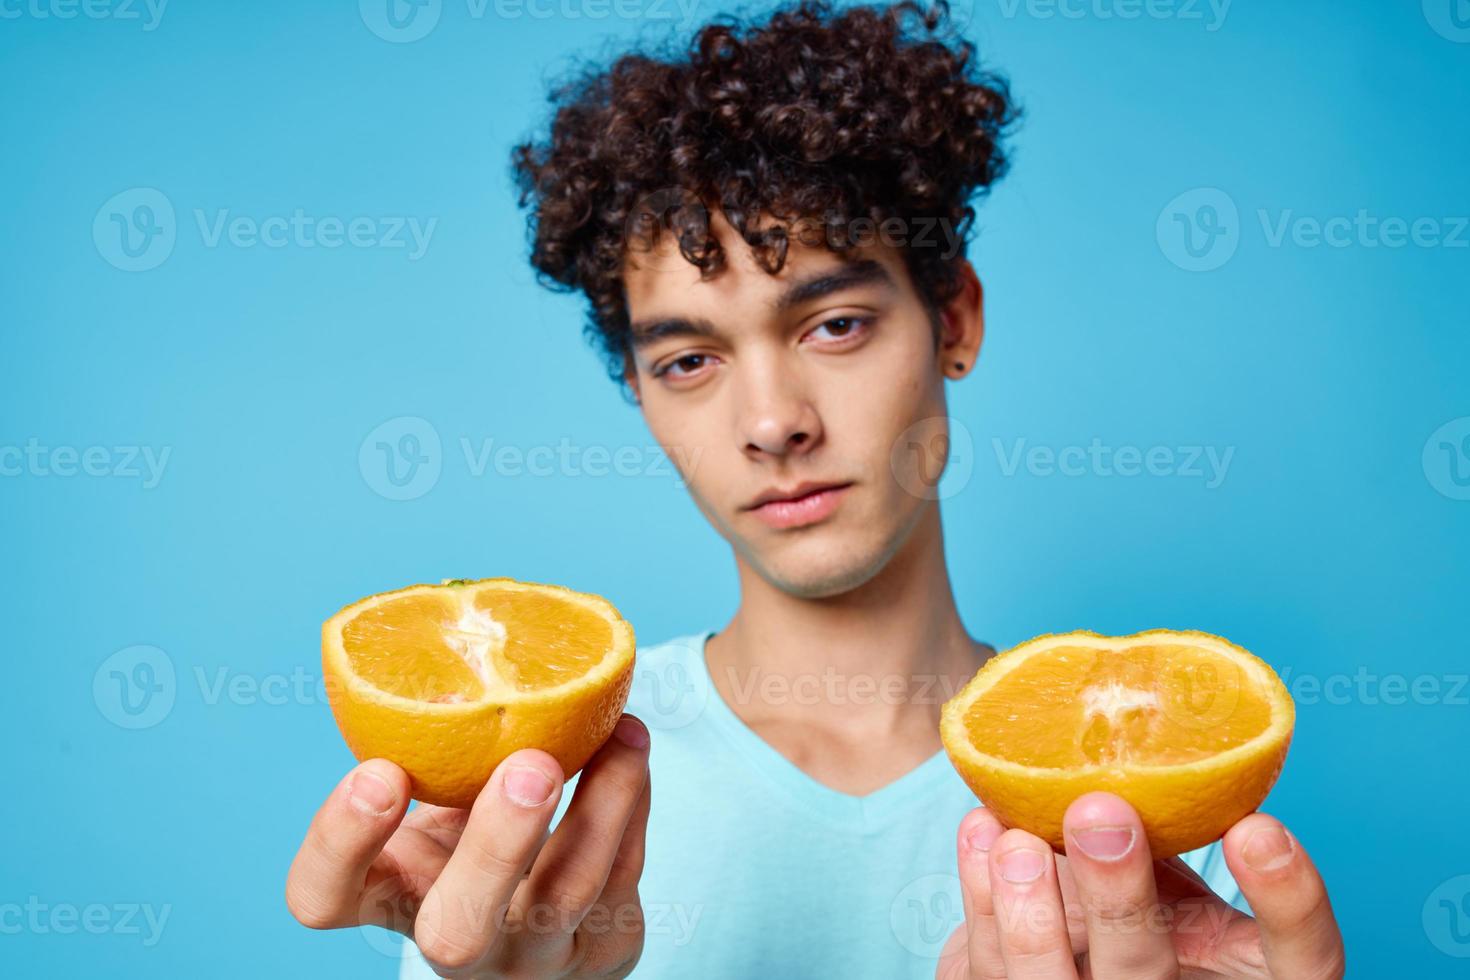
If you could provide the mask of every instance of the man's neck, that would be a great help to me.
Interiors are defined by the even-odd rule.
[[[795,597],[772,585],[740,560],[741,604],[734,617],[708,644],[708,666],[719,692],[742,719],[792,760],[826,783],[840,782],[810,769],[802,759],[820,756],[822,739],[871,744],[880,739],[888,743],[893,776],[939,749],[937,725],[941,704],[970,678],[992,649],[971,639],[958,614],[946,566],[937,504],[930,504],[899,551],[874,578],[841,595],[819,599]]]

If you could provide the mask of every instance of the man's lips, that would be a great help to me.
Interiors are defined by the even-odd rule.
[[[844,492],[852,484],[848,483],[804,484],[790,490],[780,491],[768,491],[757,497],[755,502],[746,508],[762,521],[772,527],[783,528],[795,527],[815,523],[831,515],[837,507]]]

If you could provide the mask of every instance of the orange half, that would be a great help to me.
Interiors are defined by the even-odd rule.
[[[494,578],[411,587],[367,597],[342,609],[323,625],[323,664],[329,701],[340,730],[357,759],[385,758],[401,766],[410,776],[414,799],[445,806],[468,807],[502,759],[520,748],[537,747],[556,757],[568,779],[579,770],[611,733],[626,703],[633,676],[634,631],[606,598],[557,586]]]
[[[1087,791],[1102,790],[1119,794],[1139,812],[1154,858],[1164,858],[1208,844],[1261,804],[1281,771],[1294,726],[1294,707],[1285,686],[1265,662],[1221,637],[1194,631],[1155,630],[1116,638],[1085,631],[1037,637],[991,659],[943,709],[940,735],[954,766],[978,797],[1004,824],[1037,834],[1061,851],[1063,814],[1072,801]]]

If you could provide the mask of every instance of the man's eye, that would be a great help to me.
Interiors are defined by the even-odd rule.
[[[862,331],[870,325],[871,319],[866,317],[852,316],[834,317],[820,324],[811,331],[807,336],[815,336],[820,331],[827,330],[828,336],[824,338],[820,337],[817,339],[844,339]]]
[[[669,374],[677,377],[686,375],[703,367],[708,359],[708,355],[700,354],[691,354],[674,359],[654,372],[654,377],[662,377]]]

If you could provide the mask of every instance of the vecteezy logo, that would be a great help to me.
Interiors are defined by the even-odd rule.
[[[1198,730],[1216,729],[1234,715],[1238,707],[1243,681],[1241,667],[1223,658],[1212,656],[1204,661],[1184,661],[1166,660],[1158,665],[1159,674],[1170,682],[1161,686],[1162,709],[1166,717],[1182,727]]]
[[[1424,445],[1421,459],[1423,470],[1431,486],[1444,497],[1457,500],[1470,500],[1470,415],[1449,421],[1434,431]]]
[[[176,677],[173,663],[165,651],[153,646],[137,645],[118,650],[102,662],[94,675],[93,686],[94,701],[103,716],[119,727],[132,730],[154,727],[171,712],[176,696]]]
[[[629,699],[629,711],[637,715],[652,729],[667,730],[685,727],[701,715],[709,699],[708,684],[699,681],[683,662],[671,660],[655,665],[639,665],[635,672],[633,684]]]
[[[366,888],[359,901],[358,922],[367,927],[359,930],[363,938],[375,951],[393,959],[401,959],[406,936],[412,933],[417,911],[416,906],[419,898],[428,895],[433,881],[425,876],[411,872],[389,876]]]
[[[1455,43],[1470,43],[1470,0],[1423,0],[1422,7],[1425,19],[1436,33]]]
[[[371,431],[362,441],[359,451],[359,468],[364,480],[372,490],[387,499],[400,501],[418,498],[429,492],[438,482],[442,466],[442,450],[439,434],[432,424],[419,417],[404,416],[387,420]]]
[[[1156,238],[1163,255],[1181,269],[1194,272],[1210,271],[1221,267],[1234,255],[1240,240],[1240,224],[1238,210],[1232,198],[1218,188],[1198,188],[1181,194],[1169,202],[1159,214],[1156,224]]]
[[[934,959],[940,955],[949,936],[964,918],[958,877],[952,874],[936,873],[917,878],[902,889],[890,906],[890,925],[895,938],[904,949],[921,958]]]
[[[434,29],[440,18],[443,0],[359,0],[359,10],[361,18],[370,31],[384,40],[395,43],[409,43],[423,38]]]
[[[176,223],[173,205],[163,193],[153,188],[133,188],[115,195],[102,205],[94,218],[93,231],[94,244],[102,258],[118,269],[129,272],[147,271],[157,267],[169,257],[174,247],[176,236]]]
[[[709,217],[708,209],[697,195],[685,188],[672,186],[657,189],[643,196],[629,212],[624,223],[624,242],[640,251],[650,251],[654,241],[666,225],[674,230],[674,239],[678,241],[685,232],[708,228]]]
[[[967,486],[973,472],[975,458],[974,443],[968,430],[957,418],[936,416],[915,423],[904,430],[893,444],[890,454],[890,468],[899,484],[912,495],[929,500],[941,500],[955,495]]]
[[[1434,946],[1449,957],[1470,958],[1470,875],[1460,875],[1444,881],[1429,894],[1422,909],[1422,925],[1427,937]]]

